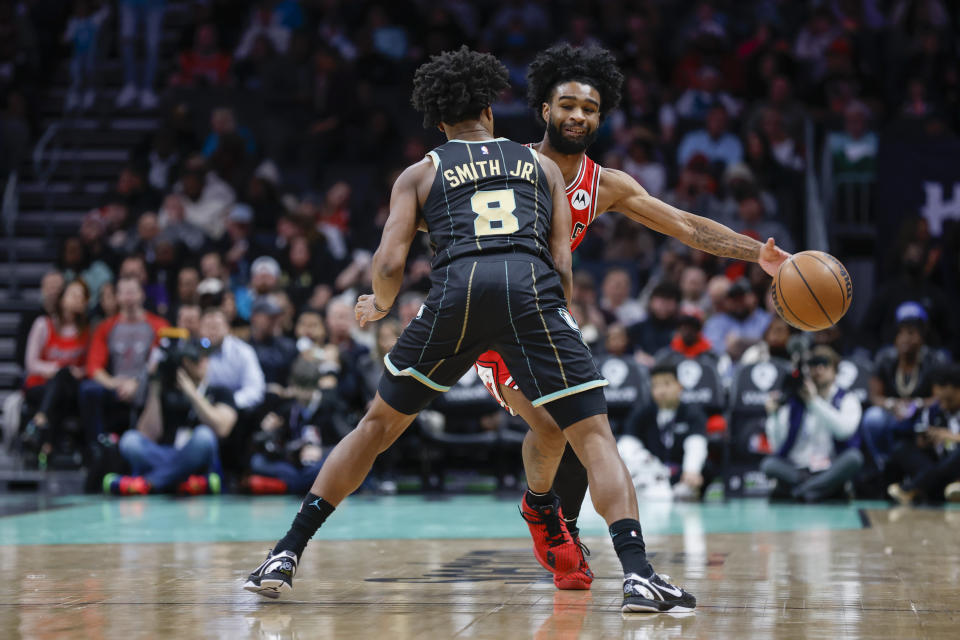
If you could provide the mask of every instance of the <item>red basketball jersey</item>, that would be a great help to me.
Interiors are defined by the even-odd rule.
[[[566,188],[566,193],[569,203],[572,216],[571,249],[575,250],[582,240],[586,229],[596,216],[598,190],[602,167],[584,154],[577,176],[573,180]]]
[[[572,216],[571,239],[571,250],[575,250],[583,239],[583,235],[586,229],[596,216],[597,198],[602,167],[584,154],[577,174],[565,189]],[[533,147],[532,143],[524,146]]]

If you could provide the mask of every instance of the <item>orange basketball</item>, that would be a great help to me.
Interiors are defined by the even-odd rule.
[[[852,281],[845,267],[833,256],[824,252],[811,250],[797,253],[781,265],[772,283],[773,302],[779,315],[791,326],[804,331],[817,331],[835,325],[848,310],[852,299]]]

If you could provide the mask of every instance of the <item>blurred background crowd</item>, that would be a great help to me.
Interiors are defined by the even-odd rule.
[[[423,130],[409,103],[412,72],[432,54],[464,44],[496,54],[510,70],[511,87],[494,106],[498,134],[526,143],[544,135],[525,103],[526,66],[537,52],[558,41],[612,49],[626,77],[622,104],[604,121],[590,157],[634,176],[652,195],[790,251],[819,247],[843,259],[854,275],[854,308],[837,327],[802,335],[776,317],[768,294],[770,279],[755,265],[696,252],[612,212],[594,221],[576,254],[573,312],[607,380],[611,420],[637,484],[646,491],[698,498],[713,480],[729,494],[754,493],[790,500],[841,499],[852,494],[938,502],[959,495],[960,379],[957,372],[960,187],[956,135],[960,128],[960,21],[956,5],[945,0],[578,0],[390,0],[0,0],[0,173],[5,183],[4,357],[3,443],[15,468],[86,468],[88,489],[119,493],[233,491],[303,493],[332,444],[349,432],[375,392],[384,354],[417,311],[429,286],[430,252],[426,234],[414,246],[393,316],[362,331],[354,323],[353,302],[370,288],[369,264],[386,217],[390,186],[400,170],[443,141],[441,132]],[[443,489],[451,471],[488,473],[503,487],[521,482],[519,445],[526,427],[500,409],[472,371],[433,405],[378,463],[367,490]]]

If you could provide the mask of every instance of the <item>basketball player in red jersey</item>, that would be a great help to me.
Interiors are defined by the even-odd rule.
[[[764,244],[709,219],[676,208],[652,196],[628,174],[618,170],[604,169],[584,153],[594,140],[603,117],[619,104],[623,77],[611,52],[598,47],[575,48],[565,44],[555,46],[538,55],[528,69],[528,102],[547,126],[542,141],[529,145],[558,164],[563,175],[572,216],[571,249],[578,247],[589,224],[605,211],[617,211],[651,229],[677,239],[691,247],[714,255],[756,262],[771,276],[789,255],[777,247],[772,237]],[[585,548],[580,542],[576,522],[587,488],[587,472],[563,438],[549,439],[542,434],[561,432],[557,429],[534,428],[528,432],[523,444],[523,457],[529,490],[523,500],[521,513],[530,527],[537,559],[554,557],[571,541],[580,548],[581,561],[579,569],[565,574],[554,571],[554,582],[558,589],[589,589],[593,576],[583,555]],[[478,358],[477,371],[489,390],[502,405],[534,427],[552,425],[553,419],[545,409],[533,405],[519,390],[498,353],[490,351]]]

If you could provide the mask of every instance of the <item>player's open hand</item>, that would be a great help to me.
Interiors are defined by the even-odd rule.
[[[372,293],[359,296],[355,309],[356,320],[361,328],[365,326],[368,322],[374,322],[386,316],[389,311],[378,311],[375,304],[375,297]]]
[[[769,276],[775,276],[780,265],[792,255],[777,247],[773,238],[771,236],[763,246],[760,251],[758,263]]]

